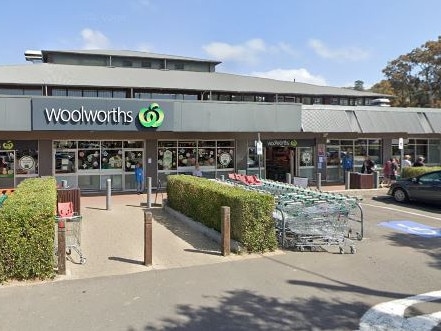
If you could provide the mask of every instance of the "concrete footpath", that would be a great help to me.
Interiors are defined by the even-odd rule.
[[[81,227],[81,250],[86,260],[86,264],[80,264],[78,254],[73,250],[66,264],[66,275],[59,275],[56,279],[75,279],[117,275],[140,272],[155,269],[186,267],[197,265],[211,264],[244,259],[259,258],[261,254],[232,254],[226,257],[222,256],[219,244],[165,211],[162,207],[162,199],[167,197],[165,193],[153,197],[150,210],[153,215],[153,264],[149,266],[144,266],[144,213],[147,209],[147,194],[138,195],[134,194],[111,195],[109,211],[107,207],[106,196],[81,196],[81,203],[82,222]],[[386,195],[387,189],[353,191],[344,191],[342,186],[328,187],[321,188],[327,191],[337,191],[349,195],[363,196]],[[279,250],[264,255],[283,254],[283,251]]]

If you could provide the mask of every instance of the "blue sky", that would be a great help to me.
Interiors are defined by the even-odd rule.
[[[43,50],[106,49],[135,50],[223,61],[216,71],[258,76],[330,86],[352,86],[356,80],[363,80],[366,88],[384,78],[382,71],[388,62],[441,35],[441,0],[410,0],[398,1],[376,0],[365,1],[359,0],[137,0],[117,1],[113,0],[39,1],[6,1],[2,4],[0,26],[0,65],[24,64],[24,51],[28,49]]]

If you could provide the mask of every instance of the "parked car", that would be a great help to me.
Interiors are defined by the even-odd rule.
[[[388,195],[392,196],[397,202],[414,201],[418,201],[432,203],[441,203],[441,170],[437,170],[411,178],[400,179],[391,185],[388,191]]]

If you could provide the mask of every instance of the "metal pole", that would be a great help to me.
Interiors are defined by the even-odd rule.
[[[319,173],[321,172],[317,173],[317,189],[320,190],[321,190],[321,173]]]
[[[291,184],[292,184],[292,180],[291,173],[286,173],[286,183]]]
[[[111,209],[111,180],[109,177],[106,181],[107,194],[106,195],[106,209],[109,210]]]
[[[66,236],[65,221],[63,220],[58,220],[58,239],[57,237],[58,245],[57,249],[58,259],[58,273],[64,275],[66,274]]]
[[[147,177],[147,208],[150,209],[151,209],[152,199],[152,179],[151,177]]]
[[[400,178],[402,178],[403,174],[403,165],[404,163],[403,164],[404,159],[403,161],[404,157],[404,148],[399,152],[401,152],[400,155]]]
[[[259,179],[262,179],[261,168],[261,153],[258,153],[258,159],[259,175]],[[261,144],[260,133],[258,133],[258,142],[256,143]]]
[[[152,218],[152,213],[146,211],[144,214],[144,266],[148,266],[152,265],[152,222],[153,216]]]
[[[347,191],[350,187],[350,173],[352,172],[348,171],[345,171],[345,177],[346,175],[345,182],[345,188]]]

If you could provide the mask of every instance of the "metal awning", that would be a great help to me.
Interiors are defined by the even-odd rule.
[[[329,109],[302,109],[302,128],[304,132],[331,132],[348,133],[361,132],[354,115],[354,111],[337,111]]]
[[[403,111],[394,110],[382,111],[370,111],[365,109],[363,110],[355,110],[355,114],[363,133],[383,133],[406,132],[410,134],[418,134],[433,133],[423,113],[413,112],[403,110]]]
[[[441,133],[441,111],[436,113],[434,112],[426,112],[426,116],[430,124],[430,125],[435,133]]]

